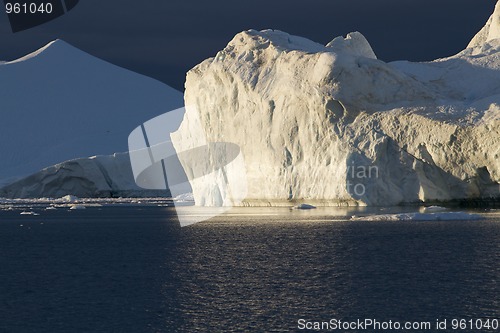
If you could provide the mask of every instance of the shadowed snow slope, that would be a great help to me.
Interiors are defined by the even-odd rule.
[[[28,179],[42,181],[47,170],[34,178],[22,179],[42,169],[65,161],[97,155],[105,155],[127,151],[128,135],[136,126],[151,118],[183,105],[182,94],[162,83],[105,62],[75,48],[58,39],[37,51],[15,61],[0,63],[0,187],[10,184],[9,191],[0,191],[0,196],[8,192],[12,195],[37,196],[59,191],[47,185],[42,192],[42,184],[27,184]],[[66,190],[66,194],[77,194],[82,192],[74,182],[75,188],[59,182]],[[105,175],[95,175],[95,189],[105,188],[107,183],[100,183]],[[105,164],[128,163],[119,168],[130,169],[130,162],[124,157],[112,163]],[[137,189],[132,179],[113,186],[128,184]],[[80,162],[81,166],[95,164],[95,160]],[[84,174],[73,174],[74,178],[92,174],[86,170]],[[60,172],[51,175],[52,179],[62,173]],[[103,157],[107,160],[117,157],[109,156]],[[30,193],[35,186],[39,189]]]
[[[194,198],[198,204],[222,205],[230,193],[223,193],[225,179],[238,176],[228,172],[245,172],[248,183],[248,195],[243,205],[277,205],[286,202],[306,202],[318,205],[390,205],[410,202],[499,197],[500,165],[500,67],[499,12],[498,4],[495,13],[482,34],[467,49],[455,56],[426,63],[395,62],[387,63],[378,60],[365,38],[359,33],[351,33],[346,38],[338,37],[326,46],[282,32],[270,30],[240,32],[220,53],[193,68],[187,75],[185,98],[187,111],[180,129],[171,136],[177,151],[186,150],[205,140],[209,142],[227,141],[239,145],[245,161],[245,170],[228,170],[205,178],[203,182],[192,182]],[[201,122],[206,137],[200,141],[200,131],[194,131]],[[181,161],[186,169],[189,161]]]

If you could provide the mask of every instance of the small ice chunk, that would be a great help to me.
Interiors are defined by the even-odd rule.
[[[184,193],[175,197],[174,200],[176,202],[194,202],[194,198],[193,193]]]
[[[421,210],[422,213],[429,213],[444,212],[449,210],[448,208],[439,206],[429,206],[427,207],[423,207]]]
[[[351,220],[372,221],[437,221],[476,220],[480,220],[485,218],[481,215],[462,212],[443,212],[439,213],[412,213],[390,214],[377,215],[358,217],[352,217]]]
[[[72,205],[70,208],[70,210],[81,210],[86,209],[86,206],[82,205]]]
[[[21,215],[27,215],[37,216],[41,215],[32,211],[24,211],[19,214]]]
[[[77,202],[79,199],[78,197],[71,195],[67,195],[63,197],[62,196],[61,201],[71,203]]]
[[[306,210],[311,209],[315,209],[316,207],[312,205],[303,203],[304,204],[300,204],[296,206],[294,206],[294,209]]]

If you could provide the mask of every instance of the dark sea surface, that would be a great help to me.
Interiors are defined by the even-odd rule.
[[[452,319],[500,319],[500,212],[486,213],[487,219],[478,221],[390,222],[346,221],[352,212],[346,210],[320,209],[309,211],[292,211],[284,208],[264,209],[236,209],[202,223],[180,228],[173,207],[118,206],[114,207],[97,207],[71,211],[64,209],[38,212],[40,216],[20,215],[20,210],[0,211],[0,332],[305,332],[298,327],[299,318],[309,322],[332,320],[353,321],[371,318],[383,322],[431,322],[434,328],[425,332],[482,332],[469,329],[451,330]],[[438,319],[447,321],[447,330],[436,330],[434,326]],[[372,332],[376,330],[340,329],[331,332]]]

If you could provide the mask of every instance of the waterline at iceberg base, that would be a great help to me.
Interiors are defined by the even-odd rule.
[[[386,63],[378,59],[367,40],[358,32],[336,38],[325,46],[277,30],[245,31],[238,34],[214,57],[206,60],[188,72],[185,95],[186,113],[179,130],[171,135],[175,150],[182,152],[210,142],[231,142],[241,148],[241,166],[224,168],[190,181],[196,204],[208,206],[241,205],[288,205],[292,202],[305,202],[321,205],[392,205],[421,202],[448,202],[464,200],[497,201],[500,196],[500,2],[491,18],[465,50],[454,56],[424,63],[402,61]],[[245,196],[236,190],[240,183],[245,183]],[[185,170],[191,169],[190,161],[180,159]],[[232,199],[235,189],[239,197]]]

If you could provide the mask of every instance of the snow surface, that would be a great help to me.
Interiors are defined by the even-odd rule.
[[[348,53],[354,56],[359,56],[368,58],[377,59],[375,54],[369,43],[366,39],[361,33],[357,32],[350,33],[344,38],[341,36],[336,37],[330,42],[326,46],[333,49],[334,52],[339,53]]]
[[[225,205],[233,195],[226,185],[228,178],[235,182],[243,176],[249,185],[242,205],[278,205],[290,201],[308,202],[315,205],[392,205],[409,202],[427,202],[500,196],[500,41],[498,33],[500,26],[500,4],[492,18],[469,48],[454,56],[425,63],[412,63],[405,61],[386,63],[377,59],[366,39],[359,32],[336,38],[326,46],[279,31],[245,31],[236,35],[226,47],[188,72],[185,93],[186,115],[178,131],[171,136],[174,146],[178,152],[209,142],[229,142],[239,145],[244,161],[244,166],[191,181],[196,205]],[[374,172],[369,175],[350,171],[375,167]],[[190,161],[180,160],[187,171]],[[359,185],[356,192],[352,185]]]
[[[28,197],[74,194],[79,195],[102,195],[106,191],[135,191],[139,189],[135,184],[130,171],[130,163],[125,156],[111,154],[127,151],[127,137],[133,129],[147,120],[183,105],[183,97],[181,93],[160,82],[105,62],[77,49],[61,40],[57,40],[26,56],[13,61],[0,63],[0,195]],[[88,158],[96,155],[110,155],[97,158]],[[125,176],[115,173],[125,171]],[[112,178],[110,183],[107,175]]]

